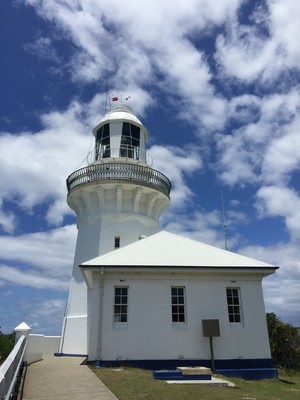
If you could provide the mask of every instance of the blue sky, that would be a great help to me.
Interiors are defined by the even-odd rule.
[[[148,149],[153,161],[153,167],[165,173],[172,182],[171,209],[160,219],[163,229],[224,248],[221,188],[223,193],[227,226],[229,250],[280,266],[280,271],[264,281],[264,292],[267,311],[274,312],[284,321],[300,326],[300,186],[299,182],[300,154],[300,61],[299,32],[300,6],[298,0],[223,0],[216,2],[205,0],[174,1],[154,0],[120,2],[116,0],[5,0],[0,3],[0,42],[2,55],[0,65],[0,171],[0,325],[5,332],[9,332],[24,320],[35,333],[60,334],[62,318],[66,304],[76,238],[76,219],[66,203],[65,178],[82,164],[93,145],[92,129],[104,114],[106,81],[113,95],[130,97],[130,104],[149,131]]]

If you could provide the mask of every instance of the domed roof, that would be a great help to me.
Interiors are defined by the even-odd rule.
[[[145,128],[141,122],[133,113],[133,111],[131,107],[122,103],[118,103],[118,104],[112,106],[109,110],[100,121],[94,129],[94,131],[101,125],[114,121],[120,120],[135,124],[141,127],[147,132],[146,128]]]

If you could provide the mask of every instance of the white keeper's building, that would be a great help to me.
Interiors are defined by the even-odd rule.
[[[277,267],[243,256],[160,230],[159,219],[163,212],[169,207],[171,184],[167,177],[149,165],[146,150],[147,131],[128,105],[118,103],[111,109],[94,129],[95,141],[93,160],[89,165],[74,172],[67,180],[69,206],[75,211],[78,219],[78,235],[67,309],[63,325],[59,355],[87,355],[89,361],[96,361],[102,365],[111,365],[123,363],[154,369],[171,368],[178,366],[210,366],[213,361],[215,370],[238,376],[246,376],[248,371],[252,371],[251,377],[275,377],[276,373],[271,359],[261,279],[275,272]]]

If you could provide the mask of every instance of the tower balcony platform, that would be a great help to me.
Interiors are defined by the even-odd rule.
[[[162,173],[148,166],[126,162],[117,162],[109,162],[92,164],[88,166],[75,171],[68,177],[66,182],[68,191],[68,195],[74,188],[87,184],[100,182],[115,181],[125,183],[135,183],[135,184],[149,187],[159,191],[169,197],[171,186],[170,180]]]

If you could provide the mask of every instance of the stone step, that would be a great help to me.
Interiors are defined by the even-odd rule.
[[[153,371],[153,376],[155,379],[159,379],[170,380],[173,378],[180,379],[182,376],[182,372],[176,369],[177,370],[163,370]]]
[[[206,367],[201,367],[201,366],[199,367],[177,367],[177,370],[181,371],[183,375],[211,375],[211,369]]]

